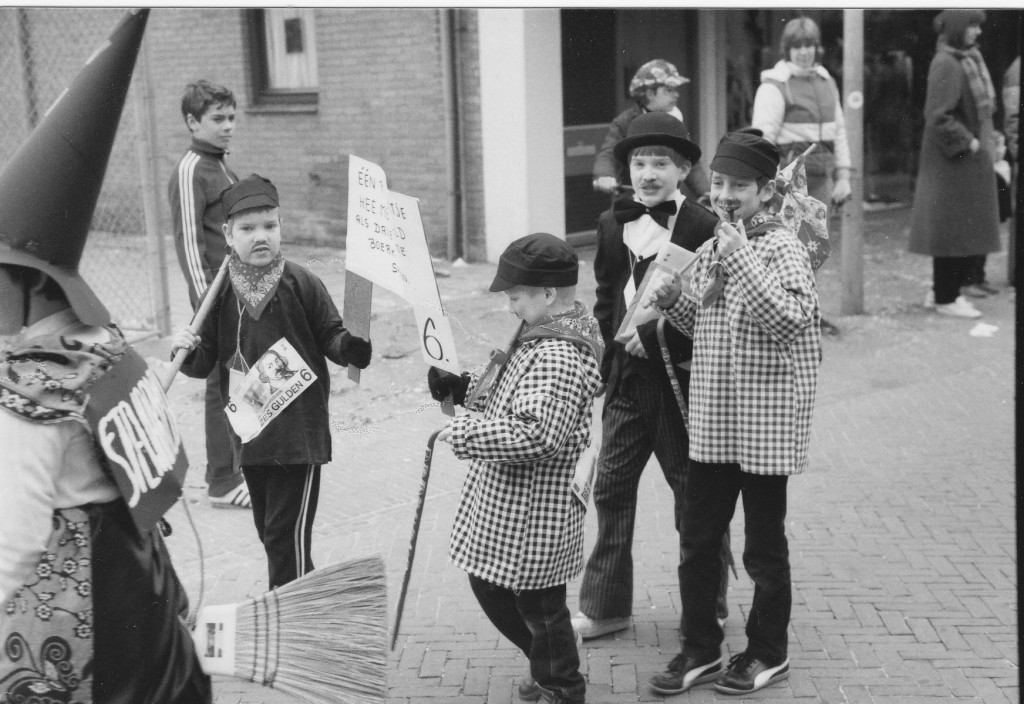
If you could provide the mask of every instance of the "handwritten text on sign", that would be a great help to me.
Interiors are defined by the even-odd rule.
[[[108,462],[108,468],[138,527],[144,531],[151,527],[180,496],[188,463],[176,424],[159,379],[142,358],[130,348],[121,359],[90,389],[90,401],[84,413]]]
[[[461,371],[458,366],[451,326],[441,304],[417,199],[389,190],[383,168],[356,156],[350,156],[348,222],[346,269],[398,295],[414,307],[424,361],[457,374]]]

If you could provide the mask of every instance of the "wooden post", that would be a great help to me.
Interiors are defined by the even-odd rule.
[[[346,329],[353,335],[368,340],[370,339],[371,307],[373,284],[370,280],[346,270],[345,275],[345,285],[343,307],[343,318]],[[360,382],[361,370],[351,365],[348,368],[348,378],[356,383]]]
[[[863,75],[863,32],[864,10],[844,10],[843,104],[847,135],[851,156],[851,196],[842,209],[840,242],[841,246],[840,268],[842,285],[840,307],[843,315],[864,313],[863,280],[863,232],[864,228],[863,209],[864,179],[863,120],[864,110]]]
[[[146,234],[146,246],[152,293],[155,299],[153,309],[156,327],[160,335],[165,336],[171,333],[169,290],[165,241],[160,224],[158,207],[161,197],[159,183],[157,149],[157,127],[151,77],[149,67],[149,42],[144,38],[140,49],[133,81],[134,106],[136,133],[136,150],[139,162],[140,186]]]

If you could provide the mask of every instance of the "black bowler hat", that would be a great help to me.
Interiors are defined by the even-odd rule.
[[[518,285],[537,287],[564,287],[577,285],[578,279],[578,258],[572,246],[555,236],[547,233],[534,233],[513,241],[501,255],[495,277],[489,288],[491,292],[505,291]]]
[[[277,189],[270,180],[254,173],[249,176],[229,186],[222,192],[221,198],[226,218],[228,218],[242,211],[257,208],[274,208],[279,207],[279,201]]]
[[[712,171],[736,177],[747,178],[775,177],[780,159],[780,154],[777,147],[760,136],[746,131],[738,131],[726,134],[719,143],[715,156],[709,165]]]
[[[692,163],[698,162],[701,156],[701,149],[687,138],[688,134],[682,122],[666,112],[654,111],[640,114],[627,127],[627,136],[617,143],[614,148],[614,154],[619,161],[626,162],[632,149],[637,147],[654,145],[670,147]]]

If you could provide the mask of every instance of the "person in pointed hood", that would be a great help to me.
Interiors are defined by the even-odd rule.
[[[213,373],[219,374],[220,393],[229,409],[245,403],[271,418],[253,437],[241,431],[239,425],[229,425],[234,453],[249,489],[256,531],[268,558],[269,588],[281,586],[312,570],[311,539],[318,499],[321,467],[333,459],[329,412],[330,382],[327,359],[341,366],[367,367],[372,356],[371,342],[350,334],[323,282],[306,268],[285,258],[281,252],[282,229],[277,188],[268,179],[253,174],[227,187],[220,196],[227,222],[222,226],[225,239],[232,250],[228,257],[230,285],[209,294],[216,296],[215,304],[196,336],[186,327],[173,338],[172,357],[180,347],[191,350],[181,369],[188,376],[202,379]],[[286,341],[296,355],[294,369],[301,363],[315,378],[285,406],[260,376],[280,363],[280,341]]]
[[[149,702],[155,704],[201,704],[212,701],[211,681],[200,667],[189,631],[179,617],[189,608],[157,526],[138,526],[114,480],[110,460],[88,420],[97,388],[124,385],[118,367],[134,354],[99,298],[77,272],[149,11],[130,11],[62,95],[0,173],[0,445],[5,453],[0,472],[0,637],[7,655],[0,659],[0,701]]]

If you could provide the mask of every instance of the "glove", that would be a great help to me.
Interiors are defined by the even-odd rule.
[[[427,382],[432,398],[437,401],[442,401],[450,395],[455,404],[464,405],[470,378],[467,373],[456,375],[432,366],[428,372]]]
[[[342,357],[346,364],[349,364],[359,369],[365,369],[370,363],[372,351],[372,346],[371,342],[350,334],[341,341],[339,349]]]

